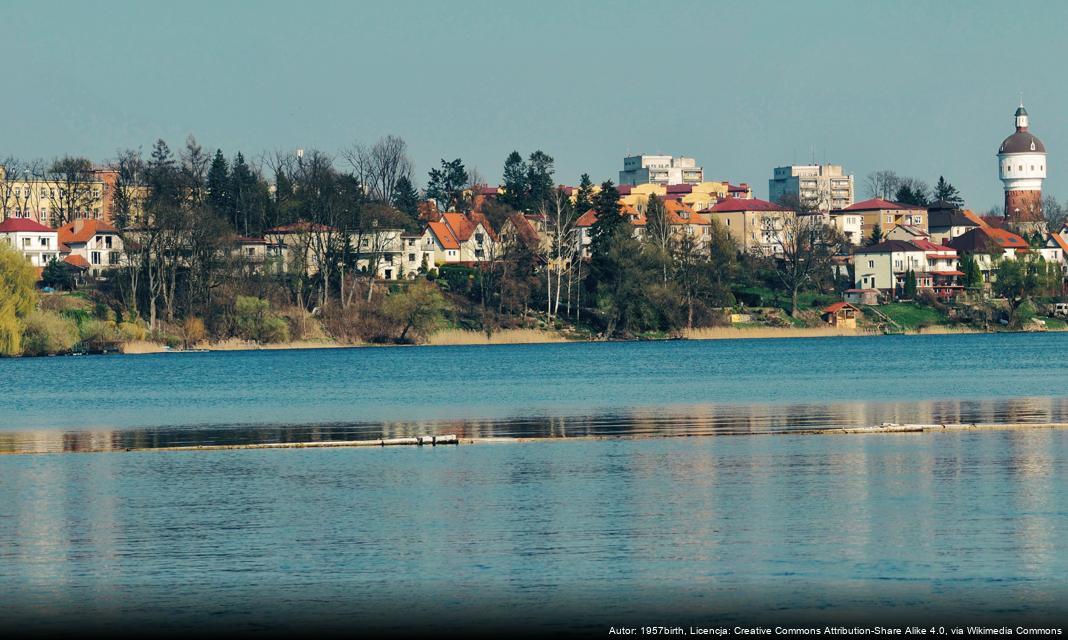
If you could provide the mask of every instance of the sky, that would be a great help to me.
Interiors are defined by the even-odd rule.
[[[857,178],[857,200],[867,196],[864,177],[873,170],[888,169],[934,183],[942,174],[960,189],[969,207],[985,211],[1002,200],[995,155],[1001,140],[1013,131],[1013,113],[1023,92],[1032,128],[1050,153],[1045,192],[1068,198],[1068,87],[1063,80],[1068,54],[1068,2],[822,2],[599,2],[593,1],[301,2],[126,2],[8,3],[1,11],[0,59],[7,61],[0,103],[0,157],[45,158],[78,154],[103,163],[127,147],[148,150],[158,137],[177,149],[191,133],[204,147],[254,157],[270,151],[316,148],[331,153],[393,133],[407,140],[419,184],[439,159],[459,157],[490,181],[497,181],[508,152],[543,150],[555,158],[558,182],[574,185],[584,171],[596,180],[617,179],[625,155],[645,152],[693,156],[709,178],[749,183],[764,198],[773,166],[812,161],[840,164]]]

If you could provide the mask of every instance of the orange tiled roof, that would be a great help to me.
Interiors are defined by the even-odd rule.
[[[91,265],[84,257],[76,254],[72,254],[64,257],[63,261],[72,266],[83,269],[89,269]]]
[[[441,222],[429,222],[428,227],[431,232],[436,238],[443,248],[451,250],[457,250],[460,248],[459,244],[448,226]]]
[[[102,221],[93,219],[87,219],[71,222],[57,229],[59,243],[67,245],[86,243],[96,235],[101,234],[118,234],[118,230]]]

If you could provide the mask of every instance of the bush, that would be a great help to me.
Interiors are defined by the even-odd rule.
[[[194,316],[190,316],[183,321],[182,326],[185,344],[187,348],[205,339],[207,334],[205,324],[200,318]]]
[[[69,319],[50,311],[35,311],[24,318],[22,325],[22,354],[31,356],[49,355],[71,351],[80,339],[77,325]]]
[[[115,326],[111,323],[106,321],[90,319],[82,322],[77,325],[79,335],[79,339],[83,347],[90,350],[105,348],[119,342],[121,337]]]
[[[238,296],[235,303],[234,324],[236,335],[243,339],[261,342],[285,342],[289,340],[289,323],[284,319],[270,314],[270,305],[268,301],[249,296]]]

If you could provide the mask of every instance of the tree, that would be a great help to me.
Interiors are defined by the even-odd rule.
[[[869,237],[866,242],[866,246],[873,246],[878,244],[883,241],[883,231],[880,223],[876,222]]]
[[[963,280],[964,287],[970,289],[977,289],[982,287],[982,274],[978,263],[973,254],[964,254],[960,260],[961,271],[964,273]]]
[[[930,189],[927,184],[922,181],[910,178],[902,178],[895,193],[895,201],[901,203],[921,207],[926,207],[930,201]]]
[[[530,213],[541,209],[552,199],[555,189],[553,176],[554,172],[554,159],[540,150],[536,150],[529,157],[527,168],[527,207],[524,211]]]
[[[407,214],[413,219],[418,218],[418,213],[419,195],[408,176],[402,176],[397,181],[394,187],[392,204],[397,209]]]
[[[945,180],[944,176],[939,176],[934,193],[935,200],[943,201],[952,205],[956,208],[963,208],[964,201],[959,192],[952,184]]]
[[[575,202],[574,207],[580,216],[593,207],[594,187],[588,173],[583,173],[580,179],[580,183],[576,191]]]
[[[504,192],[499,198],[501,202],[509,206],[516,211],[525,211],[529,203],[528,168],[518,151],[513,151],[507,157],[504,166],[502,177]]]
[[[0,242],[0,355],[16,355],[20,353],[21,328],[21,320],[35,309],[37,300],[35,270],[25,258],[16,250]]]
[[[56,228],[80,218],[99,217],[100,211],[95,206],[100,199],[99,184],[94,180],[95,176],[91,161],[85,158],[66,156],[55,161],[50,168],[49,193],[51,212],[49,223]]]
[[[442,159],[440,168],[430,170],[428,183],[426,191],[427,197],[435,200],[439,209],[444,211],[457,210],[462,201],[464,189],[468,182],[468,175],[461,158],[450,161]]]
[[[410,331],[426,336],[442,322],[445,305],[445,300],[437,286],[423,279],[410,284],[405,291],[388,296],[383,303],[382,312],[389,319],[403,328],[396,341],[405,342]]]
[[[75,285],[75,280],[70,268],[53,257],[43,270],[41,277],[42,285],[56,289],[69,291],[74,289]]]
[[[230,195],[230,176],[229,165],[221,150],[217,149],[211,163],[206,180],[207,203],[218,216],[230,219],[232,206]]]
[[[1047,225],[1047,229],[1052,232],[1057,232],[1065,226],[1068,215],[1068,209],[1051,194],[1044,194],[1042,198],[1042,209]]]
[[[1059,294],[1063,277],[1059,266],[1053,262],[1047,262],[1035,254],[1026,254],[1013,259],[1001,259],[996,266],[993,287],[995,293],[1006,298],[1009,302],[1014,323],[1019,324],[1018,311],[1023,304],[1038,296]]]
[[[139,150],[127,150],[121,152],[113,165],[116,175],[116,179],[112,196],[113,221],[121,231],[129,226],[140,224],[143,215],[144,199],[143,187],[145,182],[145,166]]]
[[[910,268],[906,272],[903,285],[903,297],[907,300],[915,300],[917,293],[917,279],[914,271]]]
[[[648,199],[645,212],[646,221],[645,242],[646,250],[650,252],[651,257],[661,265],[661,279],[663,284],[667,284],[672,266],[673,250],[673,237],[672,230],[663,201],[656,194],[651,194]]]
[[[591,227],[591,254],[603,253],[605,249],[604,245],[615,233],[617,229],[624,228],[629,232],[629,225],[622,215],[619,200],[619,192],[610,180],[602,183],[600,192],[596,195],[591,206],[595,210],[597,218]]]
[[[831,259],[843,242],[833,228],[825,224],[818,215],[790,215],[782,218],[764,217],[763,234],[775,239],[776,244],[781,247],[781,253],[775,273],[791,295],[791,315],[797,318],[799,293],[803,288],[813,285],[831,269]]]
[[[878,170],[869,174],[866,179],[866,184],[868,193],[870,198],[890,199],[896,194],[901,180],[893,170]]]
[[[714,304],[724,306],[734,304],[734,298],[729,287],[736,277],[738,267],[738,245],[725,226],[714,217],[710,220],[708,245],[709,265],[711,276],[711,287],[709,293],[709,301]]]
[[[393,135],[386,135],[369,148],[361,144],[356,144],[342,154],[352,167],[356,178],[366,189],[369,200],[376,202],[389,204],[394,202],[398,184],[401,179],[411,180],[412,164],[407,154],[407,144],[401,137]]]

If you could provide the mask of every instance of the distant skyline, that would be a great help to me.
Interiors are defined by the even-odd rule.
[[[271,2],[98,3],[46,2],[6,6],[0,53],[8,63],[0,108],[0,157],[47,158],[70,154],[105,162],[123,148],[148,148],[161,137],[176,151],[192,133],[205,148],[255,157],[266,151],[318,148],[333,154],[357,141],[368,143],[390,133],[407,140],[420,186],[440,159],[460,157],[494,183],[509,152],[542,150],[555,158],[557,182],[575,184],[585,171],[596,181],[616,180],[624,155],[644,152],[693,156],[709,178],[749,183],[764,198],[773,166],[811,161],[837,163],[856,176],[857,200],[867,197],[865,175],[885,168],[935,184],[941,174],[960,189],[969,207],[983,212],[1003,200],[995,156],[999,142],[1013,131],[1012,118],[1022,90],[1033,130],[1050,152],[1044,192],[1068,199],[1068,89],[1054,70],[1068,55],[1061,32],[1068,19],[1066,3],[940,2],[599,2],[301,3]]]

